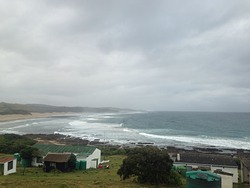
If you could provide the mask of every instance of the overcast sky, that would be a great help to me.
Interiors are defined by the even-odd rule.
[[[39,103],[64,106],[78,106],[101,107],[106,106],[149,110],[192,111],[250,111],[250,0],[212,0],[208,1],[194,0],[88,0],[13,0],[9,1],[0,0],[0,101],[15,103]]]

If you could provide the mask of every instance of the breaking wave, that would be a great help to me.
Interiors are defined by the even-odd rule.
[[[152,138],[165,140],[169,140],[173,141],[186,143],[192,146],[202,145],[209,146],[223,147],[227,148],[244,149],[250,149],[250,138],[243,140],[239,140],[226,138],[210,137],[204,135],[196,136],[198,137],[184,136],[174,136],[164,135],[160,135],[145,133],[141,132],[139,134],[149,138]]]
[[[94,140],[96,139],[108,141],[112,143],[122,144],[135,142],[151,142],[157,145],[188,147],[210,147],[244,149],[250,150],[250,139],[249,135],[250,129],[250,117],[249,113],[207,113],[185,112],[148,112],[146,113],[129,113],[123,114],[119,113],[115,114],[110,113],[82,114],[76,117],[58,118],[50,118],[5,122],[0,122],[0,133],[9,133],[24,134],[28,133],[63,134],[90,140]]]

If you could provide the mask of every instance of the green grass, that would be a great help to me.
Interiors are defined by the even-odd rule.
[[[157,186],[149,185],[143,185],[137,184],[133,178],[129,179],[130,180],[121,181],[119,176],[117,175],[117,171],[122,163],[125,156],[118,155],[110,156],[106,157],[106,159],[110,160],[109,167],[110,165],[110,169],[92,169],[84,171],[76,171],[67,173],[53,172],[47,173],[43,172],[42,168],[26,168],[23,176],[23,168],[19,166],[17,169],[17,173],[6,176],[0,176],[0,187],[13,188],[30,188],[28,187],[37,188],[98,188],[116,188],[114,187],[123,188],[134,188],[143,187],[154,188]]]
[[[126,157],[121,155],[113,155],[111,156],[105,156],[105,160],[110,160],[109,167],[110,165],[110,169],[91,169],[84,171],[77,171],[66,173],[57,172],[53,172],[47,173],[43,172],[42,168],[38,168],[34,167],[25,169],[25,173],[23,175],[23,169],[19,164],[17,169],[17,173],[6,176],[0,176],[0,188],[36,188],[117,188],[141,188],[139,187],[148,188],[155,188],[158,186],[150,185],[141,185],[136,183],[135,178],[132,178],[128,180],[121,181],[119,176],[117,175],[117,171],[122,163],[122,160]],[[245,188],[249,185],[238,184],[234,184],[234,188]],[[183,184],[181,188],[185,188],[185,178],[182,178]],[[0,154],[0,157],[9,156],[13,155]],[[166,187],[171,188],[171,185]]]
[[[233,184],[233,188],[249,188],[249,184],[237,183],[239,184]]]

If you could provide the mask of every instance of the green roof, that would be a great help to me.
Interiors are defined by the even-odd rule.
[[[96,148],[92,146],[78,146],[60,145],[44,144],[40,144],[36,143],[38,144],[33,145],[33,147],[37,148],[45,155],[50,152],[53,153],[73,153],[78,155],[76,156],[81,156],[86,157],[90,155],[94,152]]]
[[[221,177],[218,175],[208,171],[203,171],[197,170],[199,171],[192,171],[186,172],[186,177],[188,177],[192,179],[202,179],[208,181],[220,181]]]

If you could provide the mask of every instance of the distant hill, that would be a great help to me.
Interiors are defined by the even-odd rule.
[[[18,104],[1,102],[0,105],[0,115],[19,114],[28,115],[26,114],[37,113],[41,113],[60,112],[72,112],[79,113],[83,112],[94,113],[106,113],[104,112],[113,113],[122,112],[135,111],[131,109],[124,109],[108,107],[95,108],[89,107],[75,107],[59,106],[55,106],[40,104]]]

